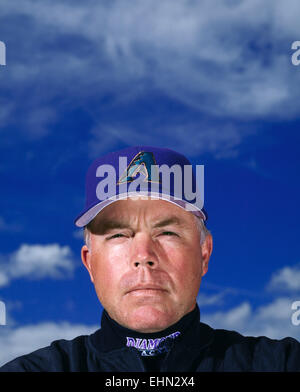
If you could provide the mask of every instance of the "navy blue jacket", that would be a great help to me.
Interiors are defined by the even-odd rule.
[[[105,310],[102,317],[101,328],[92,334],[79,336],[72,340],[56,340],[49,346],[20,357],[6,364],[0,368],[1,372],[132,372],[146,372],[154,369],[149,364],[152,360],[149,356],[159,354],[159,356],[153,358],[158,370],[162,372],[170,371],[179,372],[229,372],[252,371],[256,372],[269,371],[300,371],[300,343],[292,338],[285,338],[281,340],[275,340],[264,337],[246,337],[236,332],[219,329],[214,329],[200,321],[200,314],[197,306],[192,312],[177,323],[163,331],[163,336],[168,336],[156,349],[163,347],[165,350],[142,350],[142,344],[146,349],[149,342],[153,345],[156,338],[162,337],[162,333],[146,335],[125,329],[110,319]]]

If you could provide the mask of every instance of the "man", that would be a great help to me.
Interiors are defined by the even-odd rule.
[[[206,274],[212,249],[212,237],[205,224],[208,216],[203,208],[203,197],[196,185],[196,171],[188,171],[192,164],[184,157],[172,150],[142,146],[124,149],[96,160],[89,169],[86,180],[86,207],[76,220],[76,225],[84,228],[86,244],[82,247],[81,256],[84,265],[87,269],[99,299],[104,308],[100,329],[88,336],[80,336],[70,341],[62,340],[54,341],[50,346],[18,358],[3,366],[1,371],[113,371],[117,372],[140,371],[300,371],[300,343],[293,339],[272,340],[265,337],[245,337],[234,331],[215,330],[200,321],[200,314],[196,300],[202,277]],[[171,169],[166,177],[165,168]]]

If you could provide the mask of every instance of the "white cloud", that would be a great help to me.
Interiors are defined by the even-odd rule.
[[[232,330],[236,331],[244,335],[253,336],[266,336],[273,339],[281,339],[288,336],[293,337],[300,341],[300,327],[292,324],[292,315],[294,311],[292,308],[292,303],[296,300],[286,297],[280,297],[267,304],[262,305],[254,309],[249,302],[244,302],[237,306],[226,311],[221,311],[205,314],[205,312],[201,312],[201,320],[214,328],[218,328]]]
[[[126,127],[120,124],[110,125],[102,124],[92,129],[90,133],[90,137],[88,149],[91,158],[97,157],[100,154],[114,149],[121,143],[125,145],[132,144],[133,140],[135,145],[153,145],[153,140],[156,146],[166,147],[176,150],[191,157],[203,153],[209,152],[217,158],[224,158],[233,157],[238,154],[238,148],[244,138],[252,134],[253,130],[244,126],[239,128],[232,124],[221,125],[220,127],[202,122],[198,124],[179,121],[173,124],[170,120],[168,125],[159,124],[161,125],[152,124],[148,125],[146,129],[140,129],[137,127]],[[166,146],[166,140],[168,141],[168,145]]]
[[[0,279],[0,287],[9,284],[11,280],[20,278],[39,279],[45,278],[47,277],[56,279],[70,276],[75,267],[75,264],[71,250],[68,246],[61,246],[57,244],[43,245],[34,245],[22,244],[19,249],[7,257],[2,256]]]
[[[154,5],[152,0],[132,0],[130,5],[120,0],[112,2],[73,2],[24,0],[19,4],[7,0],[3,0],[1,22],[2,29],[10,28],[12,18],[22,18],[15,26],[8,53],[13,50],[19,52],[7,60],[5,88],[14,91],[15,113],[21,104],[28,109],[20,118],[34,136],[47,134],[47,125],[56,119],[59,114],[53,111],[51,102],[66,102],[66,96],[83,103],[95,95],[100,103],[102,97],[110,94],[115,105],[119,102],[134,100],[146,94],[153,89],[186,105],[207,114],[242,119],[255,119],[263,117],[280,118],[297,117],[300,109],[300,93],[298,87],[300,80],[300,73],[291,63],[290,43],[299,38],[298,19],[299,3],[295,0],[267,0],[263,2],[256,0],[232,1],[204,0],[200,2],[185,0],[175,3],[171,0],[165,0]],[[224,121],[225,127],[221,126],[209,137],[205,129],[188,129],[185,134],[185,141],[198,137],[205,142],[209,151],[225,143],[231,154],[248,132],[244,129],[233,129]],[[152,142],[159,142],[161,135],[158,131]],[[24,90],[30,92],[24,101]],[[6,120],[19,117],[10,115]],[[216,140],[217,146],[210,145]]]
[[[4,302],[2,301],[0,301],[0,325],[5,325],[6,323],[6,306]]]
[[[274,272],[269,283],[267,287],[270,290],[284,291],[291,292],[296,292],[296,291],[300,292],[300,266],[297,265],[292,267],[288,266],[284,267],[278,271]]]
[[[8,275],[6,272],[2,271],[0,271],[0,287],[1,287],[5,286],[9,284],[9,280]]]
[[[300,300],[298,293],[300,294],[300,274],[299,265],[294,266],[287,266],[273,273],[270,280],[266,286],[267,291],[273,291],[274,297],[270,302],[266,302],[254,308],[248,298],[238,305],[225,311],[218,311],[207,313],[201,311],[201,320],[215,328],[234,330],[244,335],[255,336],[267,336],[274,339],[279,339],[290,336],[300,340],[300,327],[293,324],[292,319],[292,315],[296,312],[292,307],[293,302]],[[226,292],[238,294],[243,292],[241,290],[223,289],[218,294],[222,297]],[[283,290],[290,295],[282,296],[277,294]],[[244,291],[244,296],[250,298],[249,294]],[[216,300],[212,305],[221,305]],[[217,297],[218,293],[212,296]]]
[[[227,311],[219,311],[206,315],[204,311],[203,318],[201,314],[202,321],[210,325],[215,328],[232,329],[239,331],[242,329],[246,319],[248,319],[251,312],[250,306],[246,301],[240,305]]]
[[[0,366],[17,357],[29,353],[38,349],[49,345],[53,341],[59,339],[66,339],[68,340],[80,335],[85,335],[93,333],[100,326],[89,326],[81,324],[72,324],[68,322],[45,322],[42,323],[12,328],[5,326],[0,326]]]
[[[224,297],[226,293],[226,291],[215,294],[209,295],[202,293],[200,289],[200,291],[197,297],[197,302],[199,306],[200,307],[212,305],[220,305],[224,303]]]

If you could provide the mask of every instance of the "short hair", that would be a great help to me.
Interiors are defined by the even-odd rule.
[[[207,235],[211,234],[209,230],[207,228],[203,220],[199,217],[195,215],[194,216],[196,221],[196,225],[199,232],[200,238],[200,244],[201,246],[204,242]],[[94,222],[95,217],[89,224],[84,227],[83,235],[84,239],[84,242],[90,251],[91,251],[91,243],[90,239],[91,227],[92,226]]]
[[[89,224],[85,226],[84,225],[83,236],[84,242],[86,246],[87,246],[89,250],[91,249],[90,238],[90,233],[91,233],[89,229]]]
[[[200,244],[201,246],[204,242],[207,236],[211,234],[207,227],[206,226],[203,220],[199,217],[195,215],[194,215],[196,220],[196,224],[199,231],[200,237]]]

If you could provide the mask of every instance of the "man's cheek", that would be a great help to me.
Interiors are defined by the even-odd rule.
[[[105,295],[114,295],[118,287],[118,283],[123,273],[123,269],[118,261],[113,258],[104,260],[101,264],[98,264],[98,266],[95,270],[95,282],[97,287],[99,291]]]

